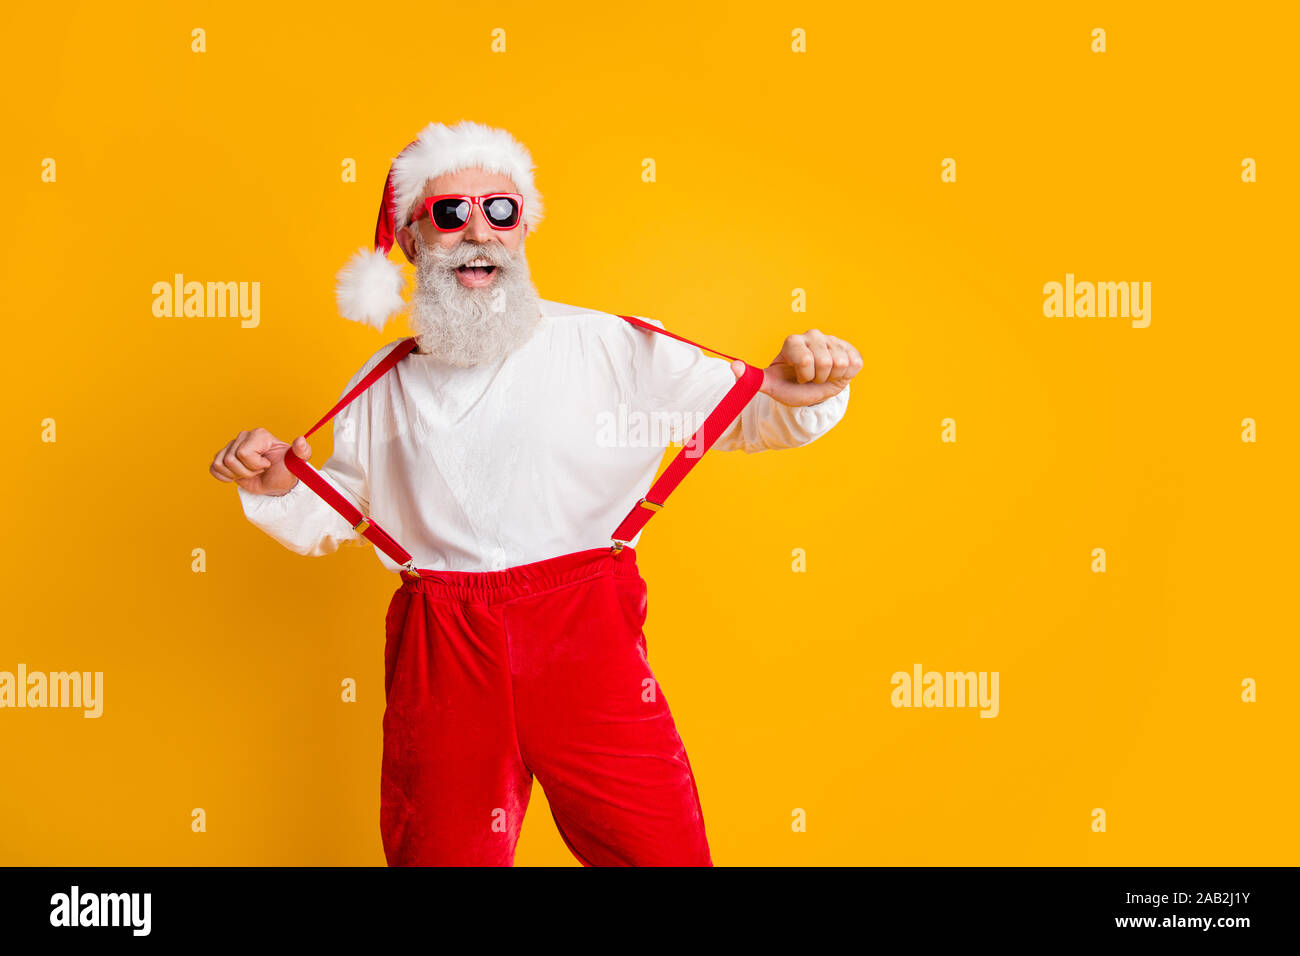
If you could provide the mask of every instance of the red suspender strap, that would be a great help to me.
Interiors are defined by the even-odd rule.
[[[396,563],[414,570],[412,556],[406,551],[377,524],[369,520],[328,482],[308,463],[296,455],[291,448],[286,452],[284,461],[289,470],[338,512],[356,530]],[[417,340],[412,337],[402,341],[392,350],[319,421],[306,432],[304,437],[309,436],[327,422],[416,347]]]
[[[615,551],[619,550],[641,531],[653,513],[661,509],[669,496],[699,460],[725,431],[759,390],[764,380],[763,370],[745,363],[745,371],[651,487],[647,495],[637,502],[612,535]],[[739,359],[699,344],[634,317],[622,315],[623,319],[638,327],[663,334],[735,361]]]

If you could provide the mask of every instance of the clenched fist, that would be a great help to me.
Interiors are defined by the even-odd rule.
[[[785,405],[802,406],[818,403],[841,392],[863,367],[863,361],[857,350],[845,340],[823,333],[817,329],[811,329],[804,333],[787,336],[778,357],[764,370],[764,382],[759,390]],[[738,379],[744,374],[744,363],[737,361],[732,363],[732,370]]]
[[[285,455],[291,446],[277,439],[265,428],[257,428],[250,431],[243,431],[216,454],[210,467],[210,473],[220,481],[233,481],[240,487],[254,494],[278,496],[288,493],[300,480],[289,471],[284,462]],[[295,454],[303,460],[310,460],[312,451],[305,437],[300,436],[291,444]]]

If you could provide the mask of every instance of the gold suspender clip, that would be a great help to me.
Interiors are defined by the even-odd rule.
[[[637,503],[638,506],[644,507],[648,510],[655,512],[660,510],[664,507],[662,503],[653,502],[643,497]],[[612,552],[619,553],[628,542],[616,538],[612,538]]]

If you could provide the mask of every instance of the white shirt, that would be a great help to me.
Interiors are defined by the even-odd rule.
[[[736,381],[729,362],[666,335],[640,329],[616,315],[542,300],[542,321],[527,343],[496,361],[468,368],[451,367],[432,355],[410,352],[334,418],[334,454],[317,470],[411,554],[418,568],[466,571],[498,570],[576,551],[609,546],[612,533],[653,482],[669,441],[686,441]],[[245,517],[293,552],[313,556],[331,553],[346,543],[369,543],[301,480],[286,495],[265,497],[237,488]],[[712,448],[753,452],[806,445],[826,432],[845,415],[849,386],[815,406],[790,407],[758,392]],[[346,384],[340,398],[400,342],[400,338],[378,349]],[[376,548],[381,564],[396,573],[401,567]]]

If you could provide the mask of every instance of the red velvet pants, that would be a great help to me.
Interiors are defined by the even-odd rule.
[[[388,865],[511,865],[535,775],[543,787],[560,835],[583,865],[711,865],[699,798],[690,764],[665,699],[648,665],[644,629],[648,592],[631,546],[585,550],[499,571],[459,572],[424,570],[403,580],[387,613],[380,827]]]

